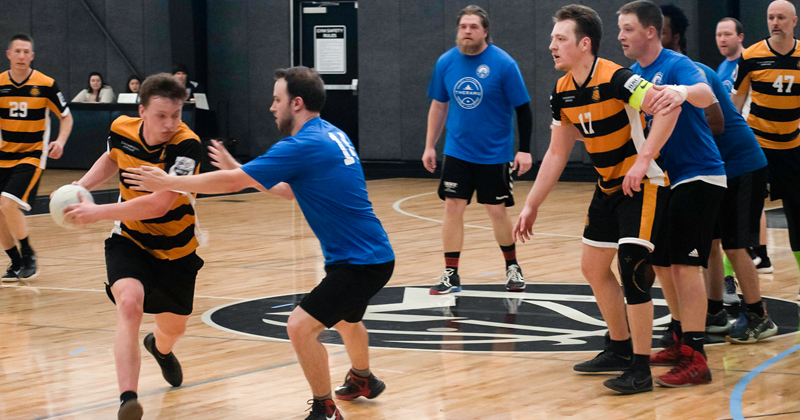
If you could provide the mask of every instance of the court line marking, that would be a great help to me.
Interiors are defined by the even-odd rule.
[[[68,291],[87,292],[99,292],[106,293],[106,291],[102,289],[91,289],[69,288],[42,286],[32,286],[16,284],[1,284],[0,288],[7,288],[30,289],[35,291],[42,290]],[[254,298],[236,297],[215,296],[195,295],[196,298],[221,299],[222,300],[248,300]]]
[[[735,386],[730,398],[729,407],[733,420],[745,420],[742,410],[742,400],[745,389],[749,384],[757,375],[784,358],[800,350],[800,343],[771,358],[746,374]]]

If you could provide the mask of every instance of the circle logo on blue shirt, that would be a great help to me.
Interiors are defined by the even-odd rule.
[[[663,74],[661,72],[657,72],[653,77],[652,83],[655,85],[661,85],[661,82],[663,78]]]
[[[455,85],[453,89],[454,96],[458,104],[465,109],[473,109],[479,105],[483,96],[483,90],[481,85],[476,78],[466,77],[459,80]]]
[[[477,69],[476,73],[479,78],[484,79],[488,77],[490,72],[490,69],[488,65],[482,64]]]

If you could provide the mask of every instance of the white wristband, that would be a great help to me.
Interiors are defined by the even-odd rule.
[[[686,86],[680,85],[667,85],[666,87],[671,89],[679,93],[682,99],[682,101],[686,101],[686,100],[688,96],[688,90]]]

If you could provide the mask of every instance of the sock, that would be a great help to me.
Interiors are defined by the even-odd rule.
[[[507,267],[513,264],[517,264],[515,248],[515,244],[513,242],[511,245],[505,246],[500,246],[504,256],[506,263],[506,267]]]
[[[754,251],[756,255],[763,259],[764,259],[768,258],[767,251],[767,246],[765,245],[760,245],[758,246],[753,248]]]
[[[631,366],[632,370],[642,372],[647,372],[649,375],[650,371],[649,354],[642,355],[638,354],[634,354],[633,357]]]
[[[724,276],[726,277],[733,276],[735,275],[734,270],[730,261],[727,256],[728,255],[723,255],[724,272]]]
[[[716,300],[708,299],[708,314],[715,315],[719,313],[723,308],[723,301],[721,300]]]
[[[684,338],[684,336],[682,328],[681,321],[673,319],[672,319],[674,330],[676,337],[680,340]]]
[[[614,340],[610,340],[610,349],[615,353],[621,355],[628,355],[632,354],[632,343],[630,337],[629,339],[620,341]]]
[[[696,332],[684,332],[684,344],[689,346],[693,349],[705,355],[703,348],[705,336],[705,332]]]
[[[453,274],[458,274],[458,268],[460,255],[460,251],[458,252],[445,252],[444,255],[446,268],[452,269]]]
[[[794,255],[798,265],[798,268],[800,268],[800,251],[795,251],[797,252],[793,252]]]
[[[19,251],[16,246],[15,246],[10,249],[8,249],[5,251],[10,258],[11,260],[12,266],[16,266],[17,268],[21,263],[21,255]]]
[[[747,311],[750,312],[755,313],[759,318],[763,318],[765,314],[764,306],[763,305],[762,300],[760,300],[755,303],[751,304],[746,304]]]
[[[313,396],[314,401],[315,400],[322,401],[330,399],[332,399],[332,396],[331,391],[324,396],[319,397],[315,396]]]
[[[367,378],[371,375],[371,371],[369,368],[362,370],[351,367],[351,371],[356,375],[362,378]]]
[[[122,404],[129,400],[136,399],[138,399],[138,396],[136,392],[132,391],[124,391],[120,396],[120,404]]]
[[[20,248],[21,254],[25,255],[29,255],[33,254],[33,250],[30,245],[29,242],[29,237],[25,237],[27,238],[21,239],[19,240],[20,244]]]

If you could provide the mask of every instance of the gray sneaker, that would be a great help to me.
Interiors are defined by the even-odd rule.
[[[525,292],[525,282],[519,265],[515,264],[512,264],[507,267],[506,273],[507,277],[507,282],[506,287],[509,292]]]
[[[747,312],[732,326],[731,333],[725,339],[734,344],[752,344],[762,340],[773,336],[777,334],[778,328],[766,313],[763,318],[758,317],[755,313]]]
[[[737,289],[736,279],[732,276],[726,276],[724,279],[724,289],[723,300],[724,304],[731,305],[738,305],[741,301],[736,291]]]

